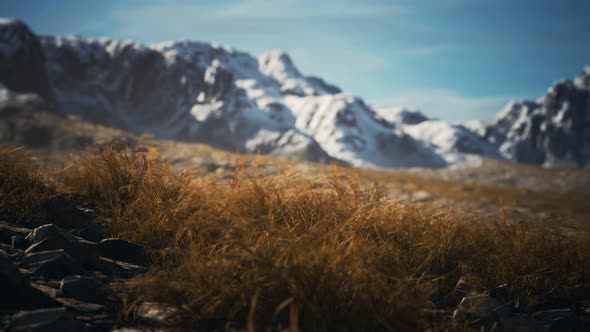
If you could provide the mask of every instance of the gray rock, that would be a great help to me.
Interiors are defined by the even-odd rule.
[[[526,315],[517,313],[512,313],[508,308],[493,297],[483,294],[479,295],[473,295],[464,297],[452,316],[455,322],[460,322],[466,320],[477,326],[487,325],[488,326],[499,326],[502,331],[546,331],[546,328],[538,321]]]
[[[29,242],[27,241],[25,237],[18,235],[13,235],[11,238],[11,244],[14,248],[19,249],[25,249],[29,246]]]
[[[61,297],[57,299],[62,305],[76,313],[87,314],[95,314],[104,313],[106,309],[104,305],[94,303],[86,302],[77,299],[64,297]]]
[[[48,239],[42,241],[34,244],[27,248],[26,253],[32,253],[53,250],[63,249],[71,256],[81,263],[86,263],[94,260],[98,258],[98,253],[95,244],[87,242],[87,241],[71,242],[59,236],[58,238]]]
[[[147,253],[143,246],[131,242],[126,240],[111,238],[103,240],[97,244],[98,254],[102,257],[104,257],[131,263],[143,266],[147,266],[149,262]]]
[[[41,292],[31,287],[27,279],[21,273],[18,269],[7,257],[0,255],[0,309],[5,310],[32,309],[43,307],[53,307],[59,304]]]
[[[32,244],[27,250],[27,253],[31,253],[45,251],[61,249],[65,250],[69,255],[81,262],[88,262],[94,260],[98,257],[98,253],[95,243],[83,239],[73,235],[66,231],[52,224],[47,224],[34,229],[27,238]]]
[[[550,332],[563,331],[574,331],[579,326],[579,322],[574,312],[570,309],[557,309],[555,310],[550,310],[538,312],[533,315],[533,317],[543,322]]]
[[[3,222],[0,222],[0,241],[1,243],[10,244],[12,243],[12,237],[15,236],[19,236],[26,237],[29,233],[31,230],[26,228],[16,227]]]
[[[61,225],[74,226],[81,225],[88,222],[89,220],[88,216],[74,204],[71,198],[65,194],[56,194],[48,197],[44,203],[44,206],[46,210],[47,216],[50,222],[57,223]]]
[[[107,237],[103,227],[95,223],[88,223],[81,227],[78,227],[72,230],[72,234],[92,242],[99,242]]]
[[[146,272],[146,268],[142,266],[135,265],[130,263],[109,259],[110,258],[99,257],[99,259],[92,263],[88,268],[94,271],[99,272],[103,275],[111,276],[119,278],[129,278],[145,272]]]
[[[500,319],[500,326],[502,331],[542,332],[547,331],[547,328],[540,322],[526,315],[522,314],[513,314]]]
[[[46,224],[36,228],[30,232],[26,239],[32,244],[40,242],[46,239],[51,239],[61,237],[63,237],[73,242],[76,241],[75,237],[68,232],[57,226],[53,224]]]
[[[492,323],[501,319],[502,318],[509,316],[509,312],[501,303],[491,296],[481,294],[483,295],[473,295],[464,297],[461,301],[453,314],[454,318],[464,317],[471,319],[478,319],[486,323]]]
[[[60,289],[63,295],[69,297],[84,301],[92,302],[95,303],[102,302],[105,298],[101,282],[93,278],[81,276],[67,276],[60,282]]]
[[[140,319],[144,321],[153,321],[161,324],[165,324],[171,322],[175,318],[178,313],[177,309],[171,306],[162,303],[152,302],[143,302],[142,304],[135,308],[135,315]]]
[[[12,318],[9,326],[8,331],[13,331],[42,332],[48,331],[75,332],[83,330],[84,326],[76,320],[74,315],[65,308],[54,308],[52,309],[43,309],[31,311],[25,311],[15,314]]]
[[[62,249],[57,250],[45,251],[42,252],[32,253],[25,256],[19,265],[33,273],[49,278],[60,279],[68,275],[73,275],[81,273],[81,267],[75,260]]]

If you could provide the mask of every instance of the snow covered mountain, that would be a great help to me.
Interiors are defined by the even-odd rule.
[[[571,167],[590,167],[590,66],[584,69],[581,75],[574,80],[561,80],[552,85],[545,96],[535,101],[516,101],[508,103],[492,120],[485,122],[478,132],[480,136],[496,148],[504,158],[518,162],[541,164],[548,167],[560,166]]]
[[[481,156],[552,165],[561,163],[583,165],[589,161],[587,125],[579,126],[588,121],[588,72],[576,82],[563,82],[541,102],[512,103],[493,120],[462,124],[453,124],[429,119],[419,112],[402,109],[379,113],[359,98],[348,95],[320,78],[302,75],[287,54],[275,50],[257,58],[226,46],[188,41],[143,45],[128,41],[79,37],[37,36],[18,20],[0,20],[0,83],[13,92],[4,94],[32,93],[39,96],[58,113],[78,115],[86,120],[139,133],[150,133],[161,138],[198,142],[233,151],[257,152],[290,158],[315,161],[337,160],[353,166],[384,167],[443,167],[449,164],[478,160]]]
[[[420,112],[399,108],[379,109],[378,112],[385,118],[398,123],[401,130],[410,135],[413,139],[433,148],[435,152],[444,158],[447,164],[453,164],[476,161],[481,157],[507,160],[524,163],[542,165],[548,167],[590,167],[590,65],[574,80],[560,80],[551,86],[545,96],[534,100],[511,101],[491,119],[482,121],[473,121],[465,123],[452,123],[428,119]]]
[[[62,113],[79,115],[84,119],[135,132],[151,133],[162,138],[201,142],[233,151],[258,152],[314,161],[335,159],[354,166],[397,167],[417,166],[440,167],[446,164],[433,150],[396,129],[394,125],[382,120],[360,99],[343,94],[338,88],[325,82],[321,78],[304,76],[297,69],[287,54],[275,50],[256,58],[248,54],[214,44],[184,41],[145,46],[133,42],[79,37],[36,37],[19,21],[3,20],[0,25],[1,49],[2,54],[21,54],[23,49],[38,49],[40,44],[42,52],[36,52],[30,56],[45,66],[43,73],[35,76],[1,58],[2,66],[10,69],[12,78],[21,74],[36,77],[50,88],[50,92],[41,91],[28,82],[21,82],[30,89],[17,88],[23,92],[36,92],[45,97],[51,96]],[[10,90],[17,86],[2,72],[0,79]]]

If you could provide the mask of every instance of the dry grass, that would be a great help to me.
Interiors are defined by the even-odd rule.
[[[535,305],[559,302],[565,305],[573,301],[573,287],[590,282],[590,237],[587,229],[567,230],[564,223],[516,223],[501,213],[492,218],[482,219],[456,211],[437,209],[426,205],[401,205],[385,199],[380,187],[360,185],[349,177],[352,171],[342,170],[312,179],[282,175],[258,177],[239,167],[231,181],[206,180],[185,174],[174,174],[152,157],[109,148],[99,153],[89,153],[73,166],[58,173],[52,180],[59,189],[76,192],[101,209],[105,224],[114,235],[144,244],[151,251],[154,263],[150,272],[125,285],[124,289],[131,303],[146,300],[168,304],[176,309],[175,323],[181,329],[228,330],[296,329],[326,331],[451,329],[449,315],[433,315],[434,309],[450,309],[458,303],[457,287],[462,284],[474,291],[483,291],[507,283],[509,290],[506,300],[519,310]]]
[[[50,195],[52,191],[45,183],[44,179],[36,165],[25,155],[25,150],[21,148],[15,148],[3,145],[0,145],[0,213],[6,214],[13,222],[20,223],[28,223],[32,219],[43,215],[43,203],[46,197]]]

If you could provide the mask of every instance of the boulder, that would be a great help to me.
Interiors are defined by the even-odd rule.
[[[21,273],[18,269],[7,257],[0,255],[0,310],[8,310],[33,309],[43,307],[53,307],[58,305],[56,301],[37,290],[31,287],[27,279]]]
[[[75,260],[62,249],[57,250],[45,251],[27,254],[21,261],[20,266],[28,270],[33,273],[49,278],[60,279],[68,275],[73,275],[81,273],[81,267]]]
[[[42,241],[34,244],[27,248],[26,253],[32,253],[53,250],[63,249],[71,256],[78,261],[82,263],[86,263],[95,260],[98,256],[95,244],[87,241],[71,242],[59,236],[58,238],[48,239]]]
[[[27,253],[31,253],[52,250],[63,249],[71,256],[81,262],[88,262],[96,259],[98,255],[95,243],[83,239],[73,235],[66,231],[52,224],[47,224],[34,229],[27,238],[32,245],[27,249]]]
[[[8,331],[15,332],[20,331],[35,332],[48,331],[75,332],[83,330],[84,326],[76,320],[74,315],[65,308],[44,309],[20,312],[14,315],[11,320]]]
[[[477,326],[497,326],[503,331],[547,331],[545,327],[537,320],[527,315],[517,313],[513,313],[504,305],[495,298],[486,294],[479,294],[464,297],[454,312],[453,317],[456,324],[466,320],[471,324]]]
[[[125,240],[113,238],[109,238],[103,240],[97,244],[97,247],[99,256],[109,258],[143,266],[147,266],[149,262],[147,253],[143,246]]]
[[[535,313],[533,317],[543,322],[545,326],[550,332],[559,331],[575,331],[579,327],[580,323],[574,312],[571,309],[567,308],[565,309],[548,310]]]
[[[101,225],[94,223],[87,223],[80,227],[77,227],[71,230],[72,234],[79,237],[92,242],[99,242],[107,237],[104,229]]]
[[[77,207],[69,196],[65,194],[58,194],[47,197],[43,205],[46,210],[46,214],[49,221],[61,225],[74,226],[81,225],[88,222],[89,218],[82,210]]]
[[[30,232],[26,238],[31,244],[34,244],[42,241],[46,239],[50,239],[60,237],[65,237],[72,241],[75,241],[74,237],[68,232],[53,224],[46,224],[36,228]]]
[[[488,295],[481,294],[479,295],[471,295],[463,298],[457,307],[453,315],[455,318],[462,317],[473,319],[478,319],[486,323],[491,323],[509,315],[508,310],[502,306],[502,304],[494,298]]]
[[[14,248],[23,250],[27,248],[29,246],[29,242],[27,241],[25,237],[18,235],[13,235],[11,238],[11,244]]]
[[[146,272],[146,268],[142,266],[136,265],[122,261],[120,261],[102,257],[100,257],[88,267],[91,270],[99,272],[103,274],[118,278],[129,278]]]
[[[12,237],[15,236],[19,236],[26,237],[29,233],[31,230],[26,228],[16,227],[3,222],[0,222],[0,241],[1,243],[10,244],[12,243]]]
[[[60,288],[62,295],[83,301],[86,301],[95,303],[102,302],[105,298],[101,282],[93,278],[81,276],[68,276],[63,278],[60,284]]]

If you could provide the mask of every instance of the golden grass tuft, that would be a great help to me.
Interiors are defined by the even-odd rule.
[[[507,303],[518,309],[555,302],[573,303],[573,288],[590,282],[590,237],[587,229],[572,230],[562,223],[514,222],[504,214],[485,218],[423,204],[400,204],[387,199],[378,186],[361,184],[348,176],[353,173],[343,169],[313,179],[293,175],[257,176],[239,167],[230,181],[214,180],[170,172],[157,158],[123,149],[108,148],[84,156],[74,165],[60,172],[52,179],[60,189],[78,193],[100,208],[105,224],[113,235],[141,243],[151,251],[154,264],[149,272],[121,288],[131,302],[152,301],[163,303],[176,309],[175,323],[180,329],[231,330],[297,329],[320,331],[402,330],[451,329],[450,314],[434,315],[435,309],[451,310],[458,303],[456,286],[463,284],[473,291],[481,292],[503,284],[508,284]]]
[[[4,145],[0,145],[0,212],[7,214],[12,221],[18,223],[27,223],[33,218],[41,216],[44,212],[42,206],[45,199],[52,193],[52,189],[45,183],[45,180],[36,164],[26,156],[24,148],[16,148]]]

